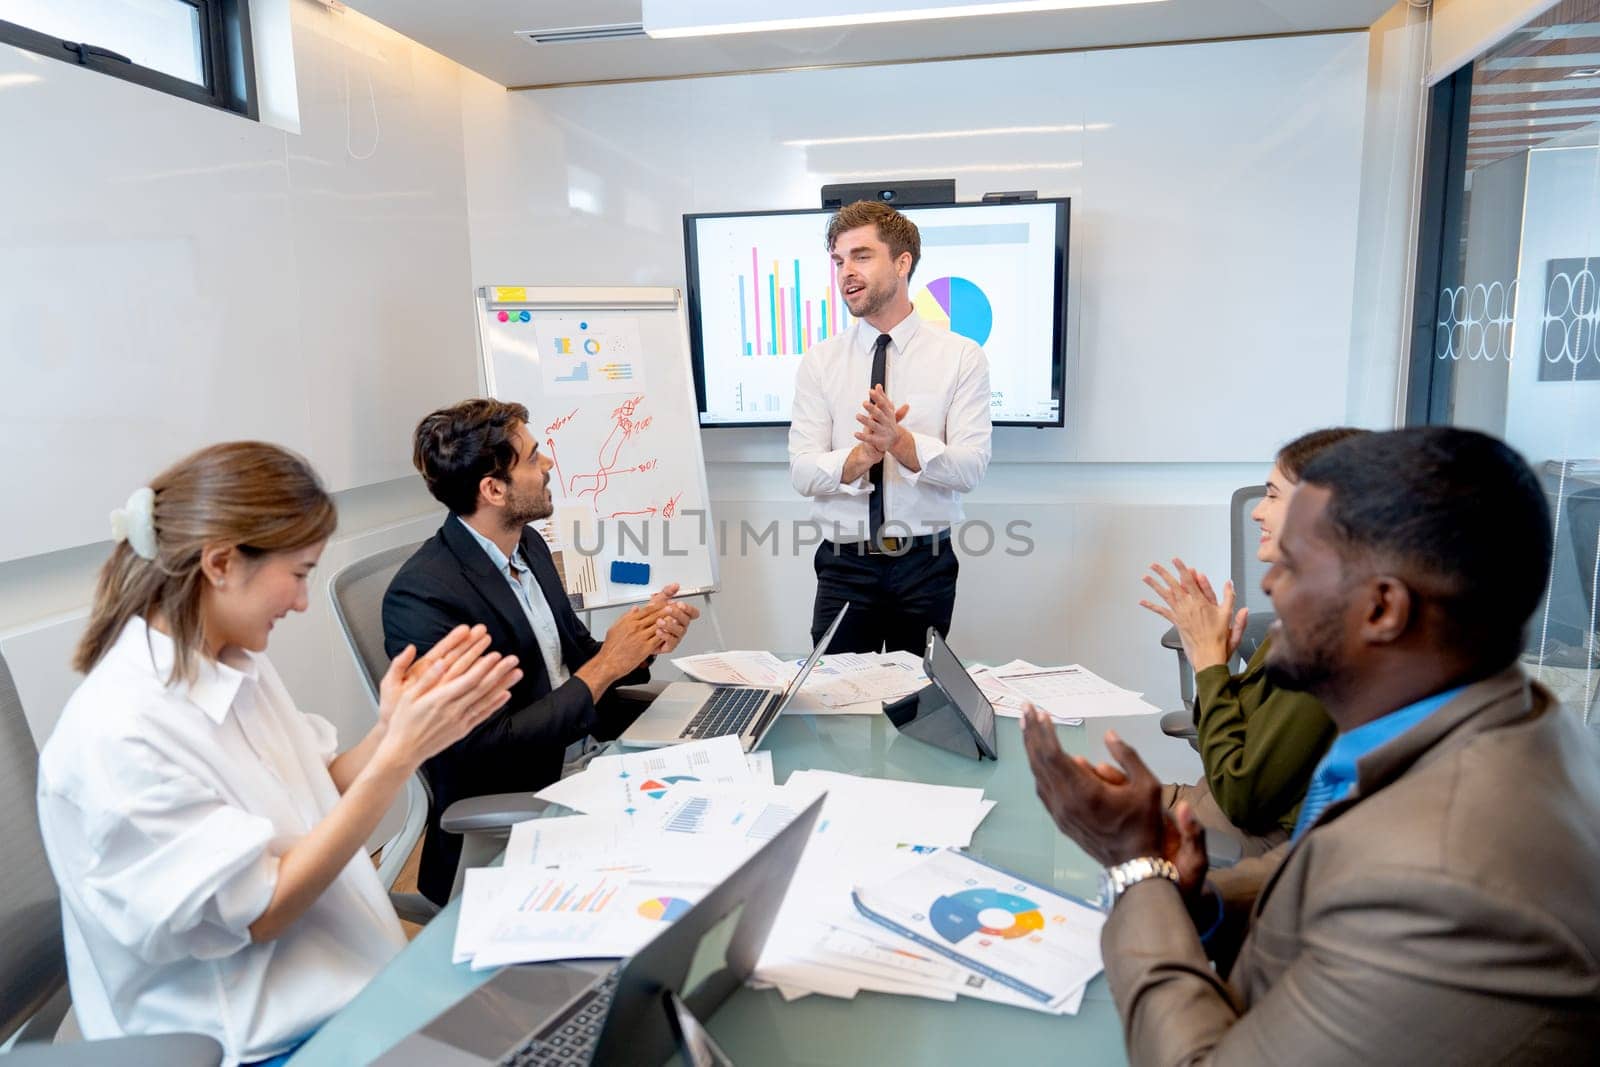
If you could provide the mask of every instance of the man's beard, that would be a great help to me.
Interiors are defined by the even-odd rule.
[[[885,286],[881,290],[869,284],[862,294],[865,299],[865,303],[861,304],[858,311],[853,309],[849,312],[854,318],[865,319],[875,315],[887,308],[889,304],[894,298],[896,289],[892,286]]]
[[[1295,691],[1318,693],[1327,691],[1339,672],[1338,650],[1343,634],[1341,605],[1330,605],[1328,610],[1311,621],[1298,642],[1291,646],[1285,639],[1287,630],[1282,626],[1268,653],[1265,666],[1265,676],[1272,685]]]
[[[543,492],[523,494],[514,490],[508,497],[505,507],[504,519],[508,529],[518,531],[529,523],[547,518],[553,513],[553,502],[547,490]]]

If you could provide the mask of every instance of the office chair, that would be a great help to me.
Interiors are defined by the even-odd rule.
[[[391,661],[385,652],[381,608],[383,596],[398,569],[417,549],[419,542],[388,549],[348,564],[330,579],[328,596],[376,710],[379,684]],[[488,865],[505,845],[511,825],[535,817],[550,806],[528,793],[493,794],[454,802],[441,816],[441,827],[447,832],[465,835],[452,897],[459,893],[466,869]],[[390,886],[422,836],[433,800],[425,771],[420,771],[407,786],[408,809],[405,824],[395,838],[385,845],[379,871]],[[420,894],[390,894],[401,917],[424,925],[440,909]]]
[[[1567,525],[1575,557],[1583,603],[1591,620],[1595,612],[1593,581],[1596,559],[1600,552],[1600,488],[1585,488],[1570,494],[1567,501]],[[1590,625],[1587,618],[1583,624]]]
[[[6,1067],[122,1067],[126,1064],[159,1063],[176,1067],[214,1067],[222,1061],[222,1047],[205,1035],[182,1034],[51,1044],[70,1004],[59,895],[40,837],[36,800],[38,753],[5,659],[0,656],[0,857],[0,946],[0,1048],[15,1036],[17,1044],[0,1061]]]
[[[1230,504],[1230,575],[1236,594],[1236,607],[1249,607],[1250,615],[1235,658],[1242,664],[1255,654],[1273,620],[1270,601],[1261,590],[1261,581],[1269,565],[1256,558],[1256,539],[1249,536],[1256,528],[1249,516],[1265,494],[1265,486],[1259,484],[1240,488],[1233,493]],[[1175,626],[1162,635],[1161,645],[1177,655],[1182,709],[1166,713],[1159,721],[1164,734],[1186,740],[1198,751],[1194,674]]]

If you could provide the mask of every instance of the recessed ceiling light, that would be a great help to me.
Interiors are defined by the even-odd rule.
[[[769,0],[754,6],[746,0],[642,0],[642,15],[645,32],[653,38],[691,37],[841,26],[849,26],[1003,14],[1048,12],[1084,8],[1166,2],[1162,0],[953,0]]]
[[[1581,68],[1570,72],[1563,77],[1567,78],[1589,78],[1600,77],[1600,67],[1590,67],[1586,68]]]

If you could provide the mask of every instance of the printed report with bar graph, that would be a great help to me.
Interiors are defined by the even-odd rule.
[[[723,872],[712,868],[710,881],[643,875],[624,869],[567,869],[514,884],[515,901],[501,901],[495,924],[472,959],[473,969],[540,960],[617,957],[630,955],[660,932],[661,925],[676,920],[707,892]]]
[[[698,315],[696,352],[704,387],[703,425],[788,422],[796,369],[807,351],[850,328],[853,321],[840,296],[837,273],[824,244],[828,212],[692,216],[686,219],[691,258],[688,267]],[[1056,423],[1062,401],[1057,391],[1059,291],[1056,201],[905,209],[920,230],[923,254],[909,284],[913,308],[929,324],[971,338],[985,349],[991,366],[991,415],[996,421]]]

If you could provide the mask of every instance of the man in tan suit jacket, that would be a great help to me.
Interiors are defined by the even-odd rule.
[[[1600,747],[1594,735],[1515,665],[1525,624],[1544,590],[1552,529],[1543,495],[1525,463],[1499,441],[1471,432],[1435,427],[1343,442],[1308,466],[1280,538],[1284,557],[1263,580],[1278,615],[1269,667],[1281,683],[1316,693],[1355,752],[1348,782],[1337,780],[1339,741],[1319,769],[1293,841],[1207,879],[1203,833],[1191,812],[1163,813],[1157,779],[1113,733],[1106,740],[1121,769],[1064,755],[1046,719],[1025,717],[1024,732],[1039,793],[1061,829],[1107,866],[1117,895],[1101,941],[1108,975],[1135,1064],[1590,1063],[1600,1052]],[[1313,806],[1319,777],[1334,786]]]

